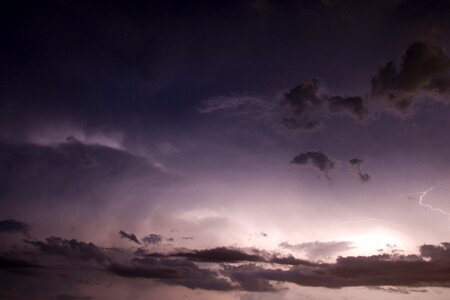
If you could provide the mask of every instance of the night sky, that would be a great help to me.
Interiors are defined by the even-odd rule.
[[[216,299],[224,300],[327,299],[449,299],[450,289],[450,0],[407,0],[373,1],[345,0],[284,0],[200,1],[2,0],[0,10],[0,299],[104,300],[109,299]]]

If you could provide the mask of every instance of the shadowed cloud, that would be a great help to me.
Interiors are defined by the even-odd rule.
[[[121,230],[119,233],[120,237],[124,239],[127,239],[135,243],[140,245],[141,243],[138,239],[135,234],[129,234]]]
[[[355,169],[362,183],[368,182],[370,179],[371,178],[369,174],[367,173],[363,173],[361,169],[361,167],[364,162],[363,160],[356,158],[354,158],[349,160],[349,164]]]
[[[442,48],[427,42],[414,42],[403,54],[399,68],[391,61],[384,67],[380,69],[377,75],[372,78],[372,95],[377,98],[383,99],[391,108],[398,112],[403,114],[408,112],[411,106],[421,92],[429,92],[437,96],[447,94],[450,88],[450,77],[449,73],[450,67],[450,59],[444,52]]]
[[[145,245],[155,245],[161,243],[164,237],[162,235],[156,234],[149,234],[141,239]],[[172,240],[173,242],[173,239]]]
[[[334,167],[335,162],[330,159],[327,155],[320,151],[306,151],[308,152],[303,152],[293,158],[290,163],[292,164],[305,165],[310,164],[325,174],[332,170]]]
[[[8,220],[4,220],[0,221],[0,233],[20,233],[25,235],[29,235],[28,234],[31,228],[30,225],[26,224],[26,223],[11,219],[6,219]]]
[[[108,261],[108,258],[95,244],[78,241],[75,239],[70,240],[64,239],[57,237],[49,237],[44,241],[30,241],[26,240],[25,242],[39,249],[43,253],[49,255],[54,255],[63,256],[69,259],[79,259],[85,261],[94,261],[100,264],[102,264]]]

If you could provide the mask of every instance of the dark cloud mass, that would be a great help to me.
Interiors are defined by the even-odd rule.
[[[147,258],[136,258],[131,261],[131,265],[127,265],[111,264],[108,269],[112,273],[122,277],[135,278],[139,278],[158,279],[167,284],[172,285],[179,285],[194,289],[199,288],[209,290],[213,290],[224,291],[234,289],[232,285],[227,280],[218,277],[218,274],[214,271],[206,269],[202,269],[193,263],[189,261],[175,259],[155,258],[145,257]]]
[[[325,173],[327,173],[333,169],[334,167],[335,162],[329,159],[327,155],[320,151],[308,151],[299,154],[291,160],[291,164],[305,165],[310,164],[321,171]]]
[[[79,259],[83,261],[94,261],[100,264],[102,264],[108,261],[108,258],[95,244],[78,241],[75,239],[70,240],[64,239],[57,237],[49,237],[44,241],[27,241],[25,242],[39,249],[43,253],[49,255],[54,255],[61,256],[65,257],[69,259]]]
[[[44,267],[40,265],[39,264],[22,259],[18,258],[14,258],[6,256],[0,256],[0,268],[1,270],[5,270],[13,273],[24,274],[30,274],[30,272],[32,272],[37,269],[41,269]]]
[[[297,114],[303,114],[312,109],[322,106],[323,102],[323,96],[319,94],[319,79],[313,79],[310,81],[306,81],[287,92],[284,97],[285,101],[291,106]]]
[[[127,239],[135,243],[140,245],[141,243],[138,238],[137,238],[135,234],[129,234],[121,230],[119,233],[120,237],[124,239]]]
[[[6,219],[8,220],[4,220],[0,221],[0,233],[21,233],[27,235],[29,232],[31,228],[29,225],[23,222],[17,221],[18,220]]]
[[[427,287],[431,286],[450,287],[450,281],[450,242],[439,245],[421,245],[419,255],[405,255],[396,253],[368,256],[356,256],[338,257],[334,263],[315,262],[296,258],[291,255],[282,257],[279,253],[251,249],[246,251],[242,249],[221,247],[203,250],[196,250],[167,254],[160,253],[130,252],[125,249],[108,250],[100,248],[94,244],[54,237],[49,237],[45,242],[35,241],[25,241],[37,248],[39,252],[32,254],[37,262],[31,262],[18,258],[0,256],[0,268],[9,272],[27,275],[29,271],[41,269],[46,272],[52,272],[51,262],[44,258],[48,255],[64,256],[68,268],[74,263],[86,275],[96,270],[86,265],[79,265],[80,261],[96,261],[104,272],[123,278],[157,280],[168,285],[178,285],[190,288],[221,291],[240,290],[261,292],[276,291],[284,288],[278,284],[285,282],[293,283],[304,286],[335,288],[359,286]],[[293,245],[286,242],[279,246],[292,250],[309,252],[311,257],[321,257],[350,249],[350,242],[306,243]],[[197,264],[197,263],[216,263],[218,268],[204,268]]]
[[[435,245],[422,245],[420,248],[420,252],[422,257],[430,258],[433,261],[449,262],[450,260],[450,243],[446,242],[444,242],[437,246]]]
[[[409,46],[403,55],[399,67],[395,66],[394,62],[390,62],[384,67],[380,69],[378,74],[372,80],[372,92],[373,96],[385,100],[392,108],[401,113],[407,113],[411,105],[422,92],[430,92],[436,95],[447,95],[450,88],[450,59],[444,52],[442,48],[427,42],[415,42]]]
[[[158,234],[149,234],[141,239],[145,245],[155,245],[161,243],[163,239],[163,236]],[[172,240],[173,242],[173,239]]]
[[[340,115],[345,114],[350,116],[359,121],[364,120],[369,114],[369,110],[363,98],[356,96],[350,96],[328,95],[321,86],[319,79],[314,79],[302,83],[287,92],[281,100],[282,107],[281,114],[287,114],[288,116],[283,117],[281,122],[287,129],[293,129],[314,130],[320,127],[324,120],[333,115]]]
[[[244,252],[239,249],[235,249],[222,247],[206,250],[201,250],[190,252],[182,252],[174,253],[173,256],[185,257],[192,260],[197,261],[213,262],[220,263],[225,262],[230,263],[234,263],[244,261],[265,261],[264,258],[256,254],[249,254]]]

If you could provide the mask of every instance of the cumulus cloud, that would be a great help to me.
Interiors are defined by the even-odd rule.
[[[325,259],[337,254],[337,253],[345,251],[353,248],[351,242],[345,241],[338,241],[320,242],[317,241],[313,242],[308,242],[297,244],[292,244],[285,242],[279,244],[280,247],[298,252],[304,253],[307,258],[312,259]]]
[[[29,235],[28,234],[31,228],[30,225],[26,224],[26,223],[11,219],[6,219],[8,220],[4,220],[0,221],[0,233],[20,233],[25,235]]]
[[[354,158],[349,160],[349,164],[355,169],[362,183],[368,182],[370,179],[371,178],[369,174],[367,173],[363,173],[361,169],[361,165],[365,162],[363,160],[356,158]]]
[[[293,158],[290,163],[292,164],[305,165],[310,164],[322,172],[326,174],[334,168],[334,166],[335,162],[330,159],[327,155],[320,151],[306,151],[308,152],[303,152]]]
[[[137,238],[135,234],[130,234],[125,232],[121,230],[119,233],[120,237],[124,239],[127,239],[135,243],[140,245],[141,243],[138,238]]]
[[[450,59],[445,53],[441,47],[432,44],[428,42],[414,42],[403,54],[399,68],[392,61],[379,70],[378,74],[373,77],[372,82],[372,96],[383,100],[395,111],[403,114],[408,112],[412,104],[422,92],[429,92],[437,96],[448,95],[450,87]]]

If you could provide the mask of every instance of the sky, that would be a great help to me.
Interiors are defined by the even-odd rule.
[[[450,292],[450,138],[450,0],[357,1],[353,0],[131,1],[74,0],[4,1],[0,2],[0,238],[0,299],[107,300],[112,299],[229,299],[244,300],[295,299],[448,299]]]

